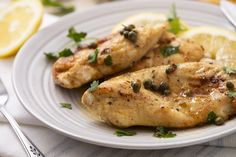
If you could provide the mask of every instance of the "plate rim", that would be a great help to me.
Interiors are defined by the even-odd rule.
[[[86,10],[80,12],[76,12],[65,16],[61,18],[56,22],[49,26],[41,30],[32,36],[24,45],[20,50],[16,56],[13,65],[12,77],[11,78],[14,90],[18,98],[23,106],[31,115],[35,117],[49,128],[53,129],[54,130],[60,134],[70,137],[77,140],[92,144],[103,146],[115,148],[132,149],[165,149],[174,148],[193,145],[206,142],[209,141],[223,137],[233,133],[234,132],[236,132],[236,127],[227,130],[222,132],[200,138],[197,140],[187,140],[184,142],[180,141],[173,144],[172,145],[164,143],[163,142],[161,146],[159,145],[133,145],[121,143],[110,141],[109,142],[95,139],[89,139],[88,137],[84,137],[77,134],[77,135],[74,134],[60,128],[54,124],[43,119],[36,113],[34,113],[34,111],[30,109],[30,105],[21,97],[20,91],[17,87],[17,79],[15,68],[19,62],[21,54],[25,51],[25,48],[27,50],[28,45],[37,39],[42,34],[51,28],[53,28],[59,24],[67,19],[70,19],[76,16],[82,15],[92,11],[96,9],[102,9],[107,7],[111,7],[117,4],[123,3],[131,4],[133,1],[138,2],[145,2],[142,0],[135,0],[131,1],[126,1],[112,2],[95,6],[92,7]],[[203,6],[212,8],[212,7],[216,8],[220,8],[216,6],[211,4],[206,4],[195,1],[191,1],[183,0],[185,1],[169,0],[162,0],[158,2],[160,3],[165,2],[170,4],[174,2],[179,3],[185,3],[201,5]],[[146,0],[146,2],[148,1],[153,2],[152,0]]]

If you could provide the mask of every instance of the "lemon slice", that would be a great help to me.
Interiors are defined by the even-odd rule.
[[[166,23],[168,25],[167,19],[168,20],[167,16],[165,14],[149,12],[145,12],[147,13],[141,13],[137,15],[131,16],[115,25],[112,30],[112,33],[117,32],[123,28],[123,25],[135,24],[133,25],[140,27],[138,26],[142,26],[151,25],[160,26]],[[184,21],[180,20],[180,22],[182,26],[182,28],[188,29],[188,26]]]
[[[0,58],[2,58],[10,56],[15,54],[23,44],[32,34],[36,32],[39,27],[42,20],[43,14],[43,8],[40,2],[38,1],[18,1],[12,3],[3,10],[0,11]]]
[[[202,45],[204,47],[205,51],[205,56],[212,59],[219,60],[236,59],[236,33],[231,31],[220,28],[218,28],[210,26],[200,26],[202,27],[198,27],[192,28],[185,32],[180,35],[181,38],[190,39],[197,43]]]

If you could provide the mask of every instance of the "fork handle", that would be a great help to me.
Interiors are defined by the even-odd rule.
[[[4,106],[2,107],[0,107],[0,110],[9,122],[12,127],[14,131],[18,137],[20,141],[24,147],[25,150],[28,156],[29,157],[45,157],[41,152],[33,143],[21,130],[20,127],[13,117],[8,113]]]

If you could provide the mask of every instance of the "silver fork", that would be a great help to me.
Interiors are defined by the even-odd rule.
[[[0,80],[0,110],[2,113],[6,118],[8,120],[14,131],[18,137],[24,148],[26,152],[29,157],[45,157],[41,152],[33,143],[21,130],[20,127],[15,120],[7,111],[5,107],[5,105],[9,98],[8,93],[1,79]]]

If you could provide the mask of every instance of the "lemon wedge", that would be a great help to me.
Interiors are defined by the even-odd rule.
[[[124,25],[134,24],[134,25],[139,27],[140,26],[144,26],[149,25],[160,26],[166,23],[168,25],[167,19],[168,20],[167,16],[165,14],[149,12],[145,12],[135,15],[131,16],[115,25],[112,30],[112,33],[117,32],[122,29]],[[187,29],[188,29],[188,25],[182,20],[180,20],[180,22],[182,26],[182,28]]]
[[[29,1],[19,1],[11,3],[11,4],[4,9],[0,11],[0,58],[4,58],[15,54],[24,43],[27,39],[37,31],[41,23],[43,15],[43,8],[42,4],[38,1],[31,1],[27,0]]]
[[[225,60],[225,61],[229,60],[236,59],[236,33],[225,29],[209,26],[202,26],[198,27],[192,28],[185,32],[180,35],[181,38],[190,39],[197,43],[202,45],[204,47],[205,51],[205,56],[212,59],[219,60]]]

